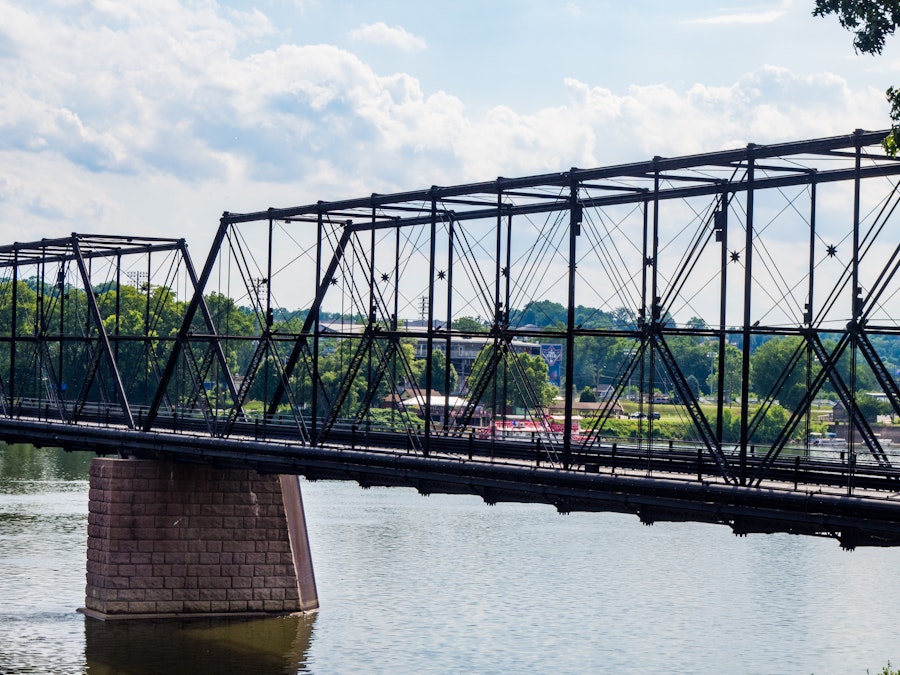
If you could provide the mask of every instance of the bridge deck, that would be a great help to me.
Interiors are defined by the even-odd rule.
[[[639,457],[631,452],[595,456],[593,462],[564,469],[541,461],[490,454],[490,446],[482,441],[464,452],[433,451],[426,455],[406,449],[366,445],[363,433],[352,443],[313,447],[292,441],[239,436],[223,439],[188,431],[137,431],[114,425],[95,423],[75,426],[24,418],[0,420],[0,437],[7,441],[109,454],[256,469],[262,473],[299,474],[313,480],[353,480],[364,486],[407,486],[424,493],[476,494],[490,504],[501,502],[534,502],[550,504],[563,513],[578,511],[612,511],[636,514],[646,524],[664,521],[692,521],[727,524],[739,535],[760,532],[778,532],[835,537],[846,549],[862,545],[900,546],[900,473],[868,472],[865,466],[841,474],[817,471],[815,462],[792,462],[790,480],[768,479],[756,486],[734,485],[715,473],[711,460],[688,467],[682,453],[656,452]],[[810,475],[816,482],[804,482]]]

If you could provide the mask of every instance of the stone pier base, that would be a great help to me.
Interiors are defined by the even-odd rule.
[[[86,599],[84,613],[101,619],[197,615],[201,616],[287,613],[315,610],[318,606],[298,479],[294,476],[262,476],[251,470],[221,469],[148,460],[97,458],[92,461],[90,477]]]

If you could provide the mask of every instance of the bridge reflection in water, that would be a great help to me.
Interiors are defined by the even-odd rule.
[[[124,621],[116,622],[84,621],[86,669],[98,673],[158,673],[163,666],[173,672],[258,673],[293,673],[304,670],[316,614],[242,620],[192,618],[182,621]]]
[[[687,519],[728,523],[736,532],[779,531],[836,536],[844,546],[900,544],[897,462],[871,424],[861,391],[873,392],[900,416],[900,396],[891,361],[898,336],[900,244],[892,221],[900,195],[900,163],[884,156],[878,144],[886,132],[856,132],[850,135],[599,168],[430,189],[242,214],[224,213],[203,269],[196,272],[183,239],[82,235],[1,246],[0,431],[4,439],[126,456],[152,457],[358,481],[365,485],[411,485],[423,492],[475,492],[488,501],[540,501],[562,510],[623,510],[648,521]],[[845,414],[844,449],[823,455],[808,444],[824,423],[815,401],[827,393]],[[560,354],[561,400],[556,409],[527,346],[545,344]],[[607,398],[579,423],[577,387],[606,383]],[[764,377],[751,369],[751,351],[776,338],[781,346]],[[527,320],[548,303],[565,307],[565,320],[541,329]],[[466,342],[484,344],[462,379],[453,365],[454,353]],[[630,397],[639,411],[627,439],[613,419]],[[707,398],[698,396],[696,349],[705,353]],[[512,411],[529,432],[509,434]]]

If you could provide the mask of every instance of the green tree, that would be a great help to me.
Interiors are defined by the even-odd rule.
[[[808,354],[803,346],[803,339],[798,336],[771,339],[760,346],[751,356],[751,387],[756,394],[762,397],[773,397],[790,410],[795,410],[807,391],[807,365]],[[852,378],[853,365],[852,352],[847,348],[838,361],[836,371],[847,386],[854,384],[854,389],[861,394],[865,392],[878,389],[878,383],[871,369],[859,358]],[[797,349],[804,350],[790,372],[779,390],[775,391],[777,381],[787,369],[791,359]],[[832,353],[836,345],[836,340],[824,340],[823,345],[826,352]],[[810,363],[812,370],[810,376],[816,375],[822,367],[814,357]],[[832,383],[827,379],[821,390],[826,393],[834,391]],[[733,367],[726,362],[726,373],[736,372]]]
[[[741,383],[742,351],[736,346],[728,343],[725,348],[724,381],[724,390],[725,400],[729,402],[734,400],[740,391]],[[715,389],[719,380],[718,353],[718,346],[716,345],[712,359],[713,363],[713,367],[712,380],[707,379],[710,390]]]
[[[788,419],[788,414],[784,407],[777,405],[773,405],[768,408],[764,417],[750,440],[751,443],[771,443],[776,439],[786,424]]]
[[[585,386],[580,393],[579,398],[579,402],[597,402],[597,397],[595,391],[589,386]]]
[[[896,0],[880,0],[876,2],[871,0],[816,0],[816,6],[813,12],[813,16],[825,16],[829,14],[836,14],[842,26],[855,34],[853,42],[855,50],[868,54],[880,54],[883,49],[886,37],[893,34],[900,20],[900,3]]]
[[[260,334],[251,312],[237,306],[232,298],[218,292],[213,292],[205,297],[217,334],[224,336],[251,337]],[[230,369],[236,374],[243,375],[252,357],[254,350],[254,345],[251,340],[231,339],[223,339],[222,345]],[[194,330],[203,333],[202,317],[198,314],[194,321]]]
[[[693,374],[686,376],[686,380],[689,388],[696,398],[700,396],[700,385],[698,379]]]
[[[512,324],[518,326],[532,324],[543,327],[554,325],[558,323],[565,323],[567,316],[567,310],[562,304],[546,300],[529,302],[523,310],[519,310],[512,312],[510,319]]]
[[[37,313],[37,294],[26,282],[18,281],[15,285],[15,291],[17,296],[16,311],[16,328],[15,332],[17,336],[32,335],[34,330]],[[8,279],[0,283],[0,333],[5,338],[11,337],[13,333],[12,310],[13,282]],[[16,352],[17,361],[16,372],[16,393],[24,392],[28,379],[34,379],[26,373],[27,360],[26,351],[21,345],[17,345]],[[9,387],[10,373],[11,344],[3,341],[0,345],[0,376],[5,387]]]
[[[780,405],[773,405],[768,408],[765,416],[757,427],[755,432],[749,440],[751,444],[770,443],[775,440],[787,422],[788,418],[788,412]],[[739,443],[741,423],[739,414],[734,414],[727,407],[723,412],[723,440],[728,443]],[[715,417],[710,422],[715,428]]]
[[[341,339],[332,353],[325,355],[320,354],[319,361],[319,375],[328,400],[335,402],[342,382],[347,376],[347,369],[358,346],[359,341],[355,339]],[[358,408],[360,400],[364,396],[367,386],[364,373],[361,369],[349,388],[340,410],[340,415],[349,416],[355,413]]]
[[[853,44],[856,51],[871,55],[876,55],[882,52],[886,37],[892,35],[900,22],[900,0],[817,0],[813,15],[822,17],[832,14],[836,15],[841,25],[854,34]],[[890,133],[883,141],[884,150],[892,156],[896,156],[900,145],[900,91],[892,86],[887,89],[886,97],[891,106],[892,129]]]
[[[758,395],[765,398],[772,396],[779,399],[781,404],[792,410],[800,401],[806,389],[806,360],[803,356],[790,371],[781,388],[776,390],[776,386],[783,373],[787,371],[792,356],[801,345],[802,338],[793,336],[773,339],[766,342],[755,351],[751,359],[750,382],[752,390]]]
[[[612,312],[612,325],[621,329],[635,329],[637,317],[633,311],[624,307],[620,307]]]
[[[891,413],[892,407],[888,401],[882,401],[868,394],[862,394],[856,395],[856,403],[864,418],[869,422],[875,422],[878,415]]]
[[[374,408],[369,411],[368,419],[371,424],[401,429],[408,429],[413,428],[420,429],[424,427],[424,421],[411,412],[405,410],[401,411],[390,409],[378,408]]]
[[[458,379],[457,371],[453,365],[449,363],[449,389],[445,388],[446,380],[446,371],[448,364],[444,352],[436,348],[432,353],[431,368],[432,389],[442,394],[447,394],[456,390]],[[419,383],[423,388],[425,385],[424,366]],[[425,364],[424,358],[421,364]]]
[[[622,356],[628,341],[620,338],[593,336],[576,336],[574,353],[575,353],[573,377],[573,386],[587,386],[598,387],[605,382],[611,381],[621,365]]]
[[[494,408],[502,404],[529,409],[548,406],[557,392],[556,388],[547,381],[548,369],[546,361],[541,357],[523,353],[508,353],[491,373],[485,372],[492,361],[493,344],[481,350],[475,361],[467,383],[470,390],[484,377],[490,378],[481,402]],[[493,399],[496,388],[497,400]],[[506,400],[502,399],[505,388]]]
[[[465,332],[488,332],[489,328],[484,322],[477,318],[470,317],[466,316],[455,319],[452,324],[452,329],[455,330]]]
[[[24,331],[30,331],[33,325],[36,309],[36,302],[37,294],[24,281],[18,281],[16,285],[17,303],[17,315],[16,319],[17,333],[22,335]],[[11,335],[12,315],[12,282],[8,280],[0,283],[0,325],[5,336]]]
[[[691,317],[686,323],[685,325],[690,328],[697,330],[702,330],[709,328],[705,320],[699,317]]]
[[[692,376],[699,382],[707,383],[706,390],[711,392],[713,387],[708,379],[717,359],[718,344],[713,342],[701,341],[694,337],[680,335],[678,336],[667,336],[666,342],[686,379]]]
[[[854,381],[856,391],[869,391],[879,389],[878,381],[875,377],[873,372],[863,360],[858,358],[856,366],[855,377],[851,379],[851,373],[853,366],[852,351],[848,348],[839,359],[837,369],[844,382],[849,386]],[[823,343],[827,351],[832,352],[837,344],[836,340],[832,339],[823,341]],[[825,388],[826,390],[833,391],[833,387],[829,381]]]

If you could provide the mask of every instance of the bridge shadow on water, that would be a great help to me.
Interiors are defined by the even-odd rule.
[[[307,672],[306,660],[316,619],[316,614],[252,619],[190,619],[103,621],[85,618],[85,650],[86,672],[103,675],[115,673],[147,674],[168,673],[288,673]]]

